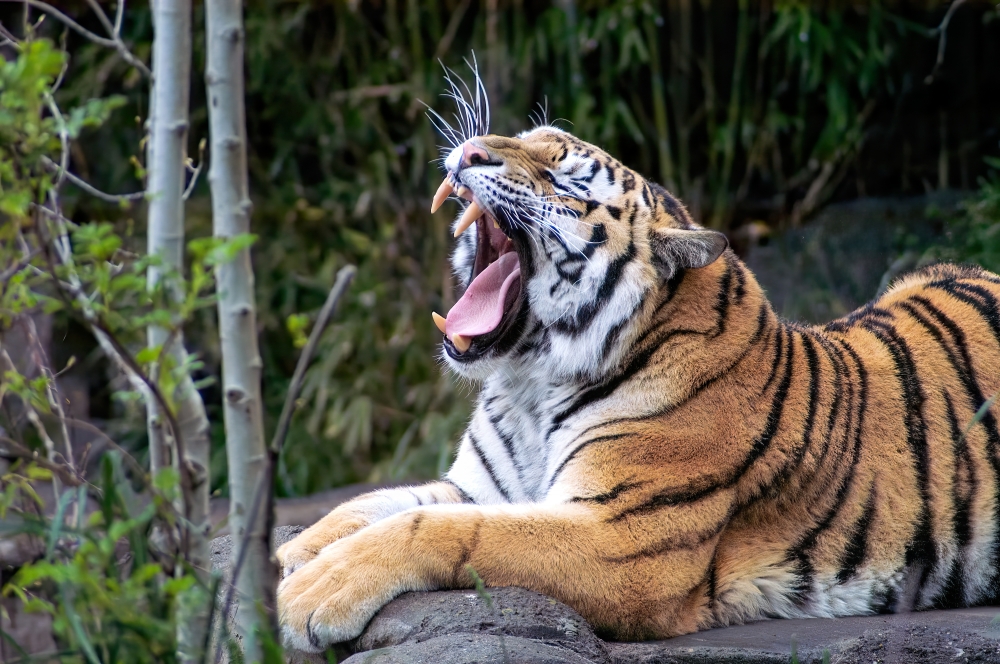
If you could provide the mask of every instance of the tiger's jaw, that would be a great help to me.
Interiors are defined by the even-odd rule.
[[[465,291],[445,317],[433,313],[434,322],[444,336],[444,351],[447,361],[462,374],[479,373],[470,369],[484,360],[501,356],[516,342],[523,327],[527,307],[523,287],[527,274],[522,279],[522,268],[527,262],[517,238],[518,233],[507,216],[484,203],[462,180],[460,174],[450,170],[434,198],[432,212],[436,211],[448,195],[453,194],[469,202],[455,226],[455,235],[467,253],[465,263],[472,266],[460,278],[466,285]]]

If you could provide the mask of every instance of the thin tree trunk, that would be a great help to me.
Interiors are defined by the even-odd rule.
[[[147,162],[148,222],[148,254],[161,257],[165,269],[182,271],[184,244],[184,190],[191,56],[191,0],[157,0],[153,5],[154,40],[152,62],[154,80],[151,95]],[[190,377],[186,375],[173,395],[177,408],[178,431],[167,431],[162,414],[151,400],[147,404],[151,465],[153,473],[171,463],[178,466],[182,483],[188,484],[190,500],[183,501],[182,510],[191,526],[179,534],[187,560],[205,581],[208,577],[208,513],[209,495],[208,470],[210,450],[209,425],[202,400]],[[182,661],[200,661],[207,625],[207,596],[199,587],[181,599],[178,618],[178,647]],[[147,331],[148,346],[156,347],[166,346],[174,366],[182,366],[186,358],[182,334],[151,325]],[[161,269],[151,268],[148,274],[150,288],[155,287],[161,275]]]
[[[239,600],[235,626],[244,646],[246,661],[256,661],[259,653],[254,631],[259,622],[258,606],[263,606],[273,617],[274,575],[271,560],[265,495],[255,501],[254,490],[269,492],[273,488],[261,479],[267,459],[263,427],[261,387],[261,362],[257,339],[254,282],[249,249],[244,249],[233,260],[216,268],[223,374],[224,409],[230,495],[230,526],[233,540],[231,569],[235,570],[242,546],[247,546],[238,578],[234,579]],[[206,0],[207,67],[206,76],[210,129],[210,161],[209,178],[213,211],[213,235],[225,240],[250,231],[251,202],[249,196],[244,100],[242,3],[238,0]]]

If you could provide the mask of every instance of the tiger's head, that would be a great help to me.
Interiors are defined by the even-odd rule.
[[[445,336],[444,357],[454,371],[480,381],[507,364],[528,360],[536,367],[544,354],[544,371],[555,377],[575,376],[597,378],[613,367],[649,319],[651,295],[660,291],[680,270],[703,267],[715,261],[729,244],[723,234],[696,226],[682,205],[659,185],[648,181],[598,148],[555,127],[540,126],[513,137],[493,135],[472,136],[454,147],[444,160],[446,176],[434,199],[433,211],[451,194],[461,199],[466,208],[454,224],[457,246],[452,256],[453,269],[464,293],[444,318],[435,313],[435,321]]]

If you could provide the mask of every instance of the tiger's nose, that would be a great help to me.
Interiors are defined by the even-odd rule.
[[[472,143],[472,141],[466,141],[462,146],[462,157],[459,166],[461,168],[466,168],[471,166],[480,165],[490,161],[489,153],[484,149]]]

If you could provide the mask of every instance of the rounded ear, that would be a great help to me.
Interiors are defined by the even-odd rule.
[[[658,228],[651,232],[650,241],[654,262],[667,279],[672,276],[680,269],[702,268],[714,262],[729,246],[728,240],[723,233],[706,229],[695,229],[689,230],[673,228]]]

